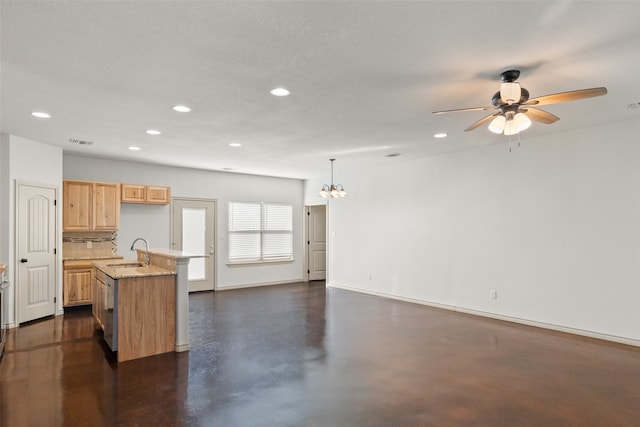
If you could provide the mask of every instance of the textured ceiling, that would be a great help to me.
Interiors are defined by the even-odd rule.
[[[609,91],[607,96],[543,107],[562,119],[551,125],[535,124],[521,135],[523,142],[540,135],[638,118],[640,109],[628,107],[640,100],[640,1],[562,1],[286,2],[136,1],[128,2],[28,1],[1,1],[0,6],[1,88],[0,132],[59,146],[76,154],[218,170],[229,168],[236,172],[299,178],[328,174],[329,158],[337,157],[336,168],[396,161],[493,144],[506,144],[508,137],[491,134],[484,126],[468,133],[462,130],[485,115],[486,111],[433,115],[436,110],[490,105],[491,96],[498,90],[500,72],[514,67],[522,71],[519,81],[534,96],[605,85]],[[268,92],[279,85],[288,88],[292,95],[278,99]],[[193,111],[185,115],[170,110],[176,103],[190,106]],[[32,110],[47,111],[53,118],[45,120],[30,117]],[[69,143],[70,138],[94,142],[91,146]],[[145,134],[146,128],[163,131],[158,137]],[[435,132],[449,133],[446,139],[433,139]],[[143,148],[136,153],[126,149],[132,144]],[[383,155],[398,152],[404,156],[388,158]],[[242,143],[240,148],[231,148],[228,143]]]

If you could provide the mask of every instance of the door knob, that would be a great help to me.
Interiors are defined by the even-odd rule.
[[[20,259],[21,264],[22,263],[25,263],[29,261],[25,258],[24,258]]]

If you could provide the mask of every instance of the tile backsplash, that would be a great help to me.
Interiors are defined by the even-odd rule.
[[[117,256],[117,232],[108,231],[106,232],[63,232],[63,258],[68,258],[87,257],[94,256],[98,257],[111,256]]]

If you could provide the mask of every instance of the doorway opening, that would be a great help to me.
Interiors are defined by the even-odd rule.
[[[56,228],[57,216],[55,204],[57,188],[43,185],[22,183],[18,182],[16,186],[16,270],[15,291],[17,295],[17,320],[19,324],[55,314],[56,292]]]
[[[215,227],[216,201],[211,199],[177,198],[172,198],[172,224],[171,241],[172,249],[205,256],[201,258],[191,258],[188,269],[188,282],[189,292],[206,291],[215,290],[215,256],[216,252],[215,241]]]
[[[320,205],[307,205],[305,218],[306,222],[307,250],[307,281],[326,280],[327,276],[327,259],[326,255],[327,249],[327,206],[324,204]]]

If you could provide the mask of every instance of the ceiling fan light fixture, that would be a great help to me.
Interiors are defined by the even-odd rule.
[[[498,115],[493,119],[489,125],[488,129],[492,132],[498,134],[502,134],[502,133],[504,129],[506,120],[505,116],[501,115]]]
[[[517,127],[518,132],[528,129],[531,125],[532,123],[530,119],[526,116],[526,114],[520,112],[515,115],[513,119],[513,126]]]
[[[500,86],[500,96],[503,102],[507,103],[509,105],[519,102],[521,95],[521,91],[520,84],[515,82],[503,82]]]
[[[514,120],[512,119],[506,121],[503,134],[508,136],[512,135],[515,135],[519,133],[519,130]]]

